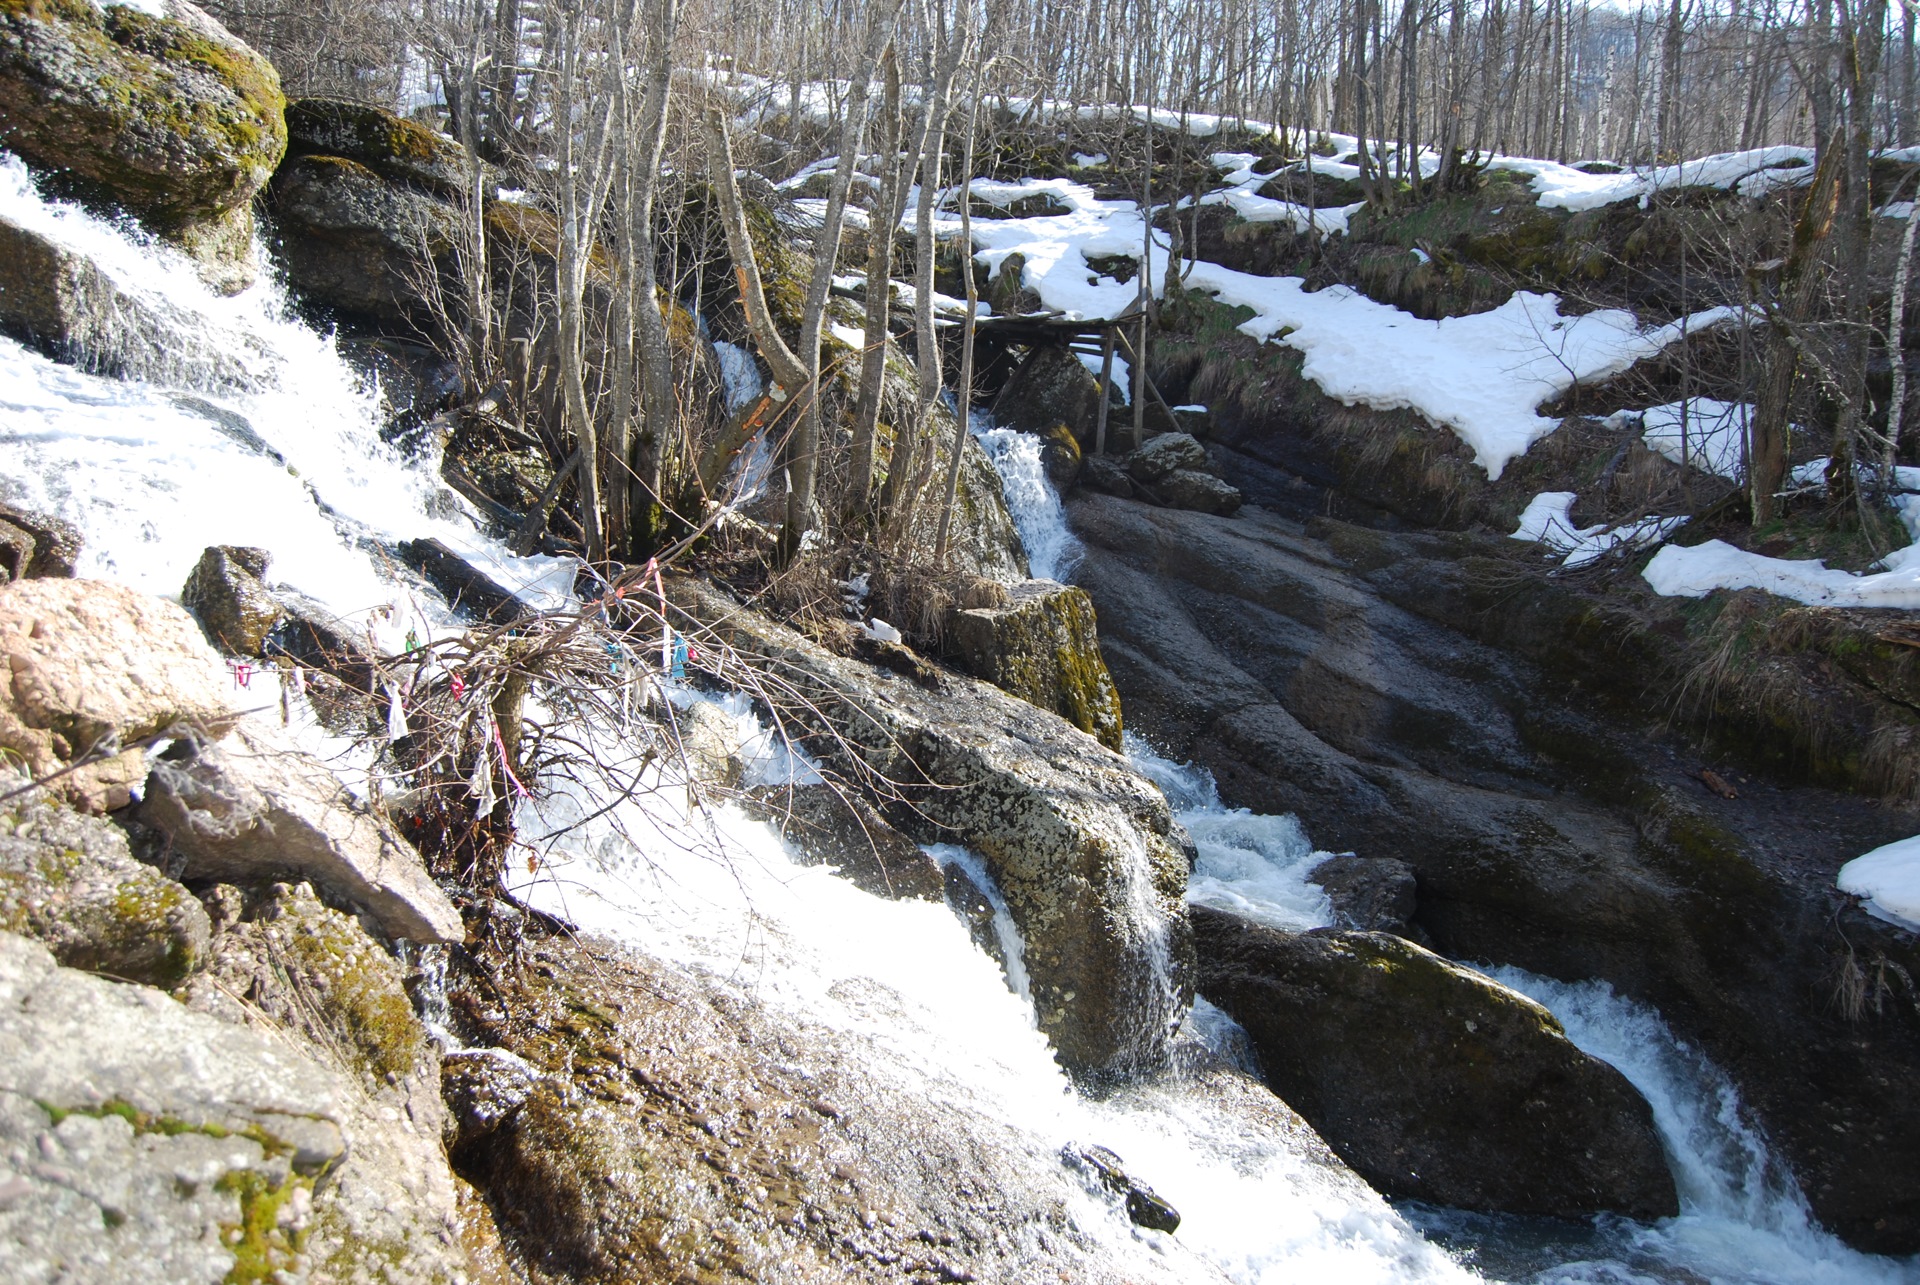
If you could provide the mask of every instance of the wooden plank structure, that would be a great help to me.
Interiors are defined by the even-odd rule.
[[[1118,316],[1105,319],[1070,318],[1058,313],[994,315],[975,319],[975,337],[1020,347],[1063,346],[1076,353],[1101,358],[1100,391],[1095,430],[1095,454],[1106,454],[1112,368],[1116,348],[1123,351],[1133,375],[1132,403],[1135,416],[1128,449],[1137,449],[1144,440],[1145,397],[1150,396],[1173,425],[1179,420],[1148,375],[1140,354],[1147,342],[1147,313],[1137,305]],[[1128,335],[1128,329],[1138,329],[1138,344]]]

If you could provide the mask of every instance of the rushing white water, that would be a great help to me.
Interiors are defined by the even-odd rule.
[[[1053,1184],[1102,1263],[1143,1281],[1446,1281],[1472,1278],[1383,1202],[1296,1134],[1249,1132],[1243,1120],[1214,1110],[1173,1072],[1099,1101],[1080,1096],[1057,1064],[1028,1004],[944,906],[875,899],[823,868],[795,865],[774,830],[729,808],[688,807],[686,791],[654,765],[638,772],[642,788],[627,791],[641,754],[608,736],[594,744],[608,775],[602,783],[553,780],[551,796],[522,806],[519,832],[543,852],[537,875],[514,874],[515,891],[533,904],[751,996],[754,1001],[860,1039],[868,1072],[921,1098],[977,1115],[1012,1138],[1036,1181]],[[1110,1200],[1092,1194],[1058,1156],[1070,1141],[1108,1145],[1184,1215],[1176,1237],[1138,1230]],[[1231,1056],[1234,1026],[1203,1006],[1184,1037],[1195,1044],[1218,1043]],[[997,897],[983,864],[948,851],[991,898]],[[601,812],[615,794],[626,800]]]
[[[326,338],[291,318],[281,292],[269,282],[230,299],[211,294],[184,258],[74,207],[41,199],[19,161],[0,153],[0,215],[92,261],[130,306],[95,322],[83,359],[96,368],[120,370],[136,378],[110,379],[49,360],[0,337],[0,486],[10,500],[73,522],[87,536],[79,573],[123,581],[159,595],[175,596],[204,548],[216,544],[258,545],[274,555],[270,579],[291,585],[345,617],[368,621],[388,644],[426,625],[426,608],[393,573],[382,549],[403,538],[438,537],[538,604],[562,601],[572,576],[567,564],[548,558],[515,559],[480,536],[464,505],[438,481],[434,458],[409,458],[381,439],[382,405],[378,390],[356,375]]]
[[[969,429],[987,452],[1001,480],[1005,501],[1026,552],[1033,577],[1067,582],[1084,555],[1084,547],[1068,526],[1061,501],[1044,468],[1039,437],[994,425],[986,411],[976,409],[970,417]]]
[[[1306,876],[1332,854],[1314,849],[1297,819],[1291,815],[1271,816],[1222,805],[1212,774],[1192,764],[1177,764],[1159,754],[1148,743],[1129,732],[1125,745],[1131,763],[1156,783],[1195,842],[1197,857],[1188,890],[1188,901],[1223,910],[1284,930],[1295,931],[1332,924],[1331,906],[1324,891]]]

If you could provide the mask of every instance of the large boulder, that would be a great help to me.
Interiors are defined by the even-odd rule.
[[[1228,516],[1239,510],[1244,500],[1242,491],[1212,474],[1196,469],[1181,468],[1175,470],[1153,484],[1152,492],[1170,507],[1197,511],[1217,516]]]
[[[1678,1197],[1647,1103],[1617,1070],[1576,1048],[1546,1009],[1490,980],[1390,934],[1321,930],[1300,934],[1282,932],[1198,906],[1192,912],[1199,963],[1199,990],[1246,1028],[1269,1086],[1306,1118],[1350,1166],[1386,1194],[1476,1210],[1571,1217],[1611,1211],[1643,1219],[1677,1214]]]
[[[947,640],[971,673],[1024,700],[1055,713],[1116,751],[1122,748],[1122,717],[1119,697],[1100,652],[1095,612],[1083,589],[1031,579],[1010,587],[1006,605],[957,610],[947,620]]]
[[[995,422],[1025,432],[1045,434],[1063,422],[1083,444],[1096,428],[1099,396],[1099,379],[1065,346],[1042,345],[1034,347],[997,396],[992,409]]]
[[[284,98],[273,66],[186,0],[97,5],[84,0],[25,0],[0,7],[0,144],[84,197],[129,211],[199,256],[219,283],[237,288],[252,279],[250,201],[278,166],[285,149]]]
[[[1163,795],[1119,756],[1057,717],[972,679],[944,676],[927,666],[903,675],[839,657],[696,580],[675,580],[667,588],[683,630],[750,657],[776,675],[796,700],[782,715],[807,744],[855,779],[877,773],[907,805],[888,818],[918,840],[963,843],[983,856],[1027,944],[1026,962],[1039,1021],[1064,1064],[1082,1073],[1120,1072],[1161,1061],[1186,1000],[1191,957],[1183,894],[1191,864]]]
[[[444,197],[461,197],[469,180],[468,152],[459,144],[418,123],[372,105],[322,97],[296,99],[286,106],[289,156],[319,155],[339,157],[354,161],[393,182],[413,186]]]
[[[222,742],[184,740],[154,762],[140,818],[167,835],[184,878],[259,884],[278,878],[311,881],[365,913],[386,937],[422,944],[462,941],[465,932],[457,912],[429,875],[419,855],[382,816],[352,800],[327,766],[291,744],[272,724],[247,723]]]
[[[424,274],[439,271],[435,264],[450,253],[460,232],[457,212],[443,200],[390,180],[354,159],[308,154],[283,165],[272,184],[273,206],[279,232],[277,249],[291,286],[310,302],[395,323],[418,319]]]
[[[11,1281],[163,1280],[211,1284],[237,1278],[243,1264],[256,1280],[285,1267],[303,1275],[308,1259],[300,1250],[312,1217],[318,1181],[347,1151],[348,1087],[344,1078],[301,1055],[285,1039],[196,1013],[154,990],[109,981],[59,965],[40,944],[0,931],[0,1168],[8,1172],[0,1202],[0,1276]]]
[[[125,832],[109,822],[45,804],[36,804],[11,815],[0,814],[0,929],[39,939],[67,966],[164,987],[177,985],[206,961],[211,929],[206,912],[185,888],[132,856]]]
[[[182,728],[203,735],[221,735],[234,721],[227,672],[191,617],[178,606],[113,583],[70,579],[31,579],[0,588],[0,742],[36,779],[74,768],[48,785],[49,791],[91,811],[123,808],[147,773],[143,743]]]
[[[459,1279],[464,1269],[455,1181],[445,1159],[446,1110],[440,1095],[440,1058],[407,990],[408,970],[353,918],[323,905],[307,885],[283,885],[241,896],[232,888],[219,889],[222,902],[243,906],[239,918],[222,923],[208,967],[184,988],[188,1007],[238,1023],[270,1021],[277,1036],[346,1079],[344,1127],[351,1145],[315,1193],[305,1251],[337,1273],[327,1279],[369,1279],[395,1285],[434,1285]]]
[[[1197,440],[1185,432],[1167,432],[1154,437],[1128,455],[1126,465],[1130,474],[1138,481],[1157,484],[1177,470],[1203,469],[1207,462],[1206,448]]]
[[[199,619],[209,638],[230,653],[241,656],[262,656],[268,635],[285,613],[263,581],[271,556],[263,549],[229,546],[207,547],[182,589],[180,602]]]
[[[1308,872],[1308,880],[1322,887],[1332,905],[1338,927],[1415,937],[1410,925],[1417,907],[1417,879],[1412,865],[1390,857],[1361,857],[1350,854],[1328,857]]]

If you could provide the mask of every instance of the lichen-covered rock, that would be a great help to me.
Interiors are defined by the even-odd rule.
[[[1084,443],[1094,431],[1098,408],[1099,382],[1074,353],[1063,346],[1037,345],[1012,375],[995,400],[992,412],[997,423],[1026,432],[1044,433],[1062,422]]]
[[[771,787],[758,792],[752,810],[779,827],[791,847],[810,860],[834,866],[851,882],[874,895],[898,899],[942,900],[946,881],[939,863],[887,821],[859,795],[827,784]]]
[[[1168,432],[1154,437],[1128,455],[1125,462],[1130,475],[1140,482],[1153,483],[1160,482],[1178,469],[1203,469],[1207,460],[1205,447],[1190,435],[1183,432]]]
[[[72,525],[61,519],[29,510],[0,500],[0,583],[29,578],[72,578],[82,545],[82,537]],[[0,244],[0,258],[4,258],[5,248]],[[4,297],[4,287],[0,285],[0,297]]]
[[[1006,606],[954,611],[947,622],[947,638],[971,673],[1022,699],[1057,714],[1116,751],[1121,749],[1122,716],[1119,696],[1100,651],[1094,608],[1083,590],[1046,581],[1026,581],[1010,588]]]
[[[186,0],[162,0],[163,16],[132,5],[96,5],[85,0],[20,0],[0,6],[0,144],[89,198],[126,209],[201,257],[223,284],[237,288],[251,279],[251,198],[273,173],[285,150],[284,98],[273,66]]]
[[[1239,489],[1212,474],[1189,468],[1179,468],[1152,484],[1154,493],[1170,507],[1192,510],[1219,516],[1229,516],[1241,508],[1244,498]]]
[[[738,786],[746,770],[739,721],[713,702],[696,701],[676,713],[676,725],[680,747],[687,771],[694,780],[728,789]]]
[[[272,185],[273,207],[280,235],[276,245],[290,285],[304,298],[322,305],[398,323],[413,319],[421,307],[422,281],[451,250],[458,235],[458,215],[444,201],[392,181],[354,159],[309,154],[282,166]]]
[[[1476,1210],[1575,1217],[1608,1210],[1646,1219],[1678,1212],[1676,1191],[1647,1103],[1617,1070],[1576,1048],[1544,1007],[1411,943],[1389,934],[1319,930],[1302,934],[1280,932],[1210,908],[1195,907],[1192,915],[1199,958],[1199,990],[1246,1028],[1269,1086],[1307,1119],[1350,1166],[1386,1194]]]
[[[185,888],[132,856],[125,833],[109,822],[40,803],[11,814],[0,812],[0,929],[35,938],[47,946],[64,965],[162,987],[176,986],[205,961],[211,930],[206,912]]]
[[[422,858],[383,817],[352,800],[327,766],[295,746],[270,724],[248,723],[221,742],[183,742],[154,763],[140,817],[167,835],[185,878],[260,885],[279,878],[312,881],[364,912],[387,937],[424,944],[460,941],[465,935],[459,916],[426,871]]]
[[[48,776],[91,752],[109,756],[48,784],[50,792],[94,812],[124,807],[146,772],[144,752],[136,743],[179,727],[217,736],[234,720],[227,673],[192,618],[178,606],[110,582],[68,579],[30,579],[0,588],[0,747],[13,752],[35,777]]]
[[[960,842],[982,854],[1028,946],[1026,960],[1039,1021],[1064,1063],[1080,1073],[1121,1072],[1162,1061],[1178,1014],[1185,1011],[1191,959],[1184,896],[1190,865],[1163,795],[1120,757],[1058,717],[971,679],[893,673],[836,656],[696,581],[675,580],[667,590],[688,631],[709,630],[736,650],[765,664],[808,703],[788,710],[790,724],[808,733],[808,748],[856,773],[860,765],[899,785],[911,804],[888,818],[916,839]]]
[[[347,1150],[347,1085],[341,1077],[309,1060],[283,1040],[189,1010],[156,990],[108,981],[60,966],[40,944],[0,931],[0,1169],[9,1172],[0,1206],[0,1278],[20,1282],[161,1280],[184,1283],[266,1278],[281,1267],[302,1271],[309,1263],[297,1247],[312,1217],[316,1182]]]
[[[449,1126],[453,1146],[468,1145],[490,1134],[524,1104],[545,1076],[523,1058],[502,1048],[479,1048],[450,1051],[441,1062],[441,1093],[450,1113]]]
[[[231,654],[255,657],[263,654],[267,636],[285,613],[262,581],[271,558],[266,550],[231,546],[207,547],[182,589],[180,602],[197,617],[211,639]]]
[[[208,968],[186,988],[190,1008],[249,1025],[266,1019],[280,1038],[345,1079],[343,1124],[352,1144],[312,1196],[310,1225],[301,1247],[318,1280],[371,1280],[393,1285],[455,1281],[465,1268],[454,1179],[443,1152],[446,1123],[438,1055],[408,996],[403,967],[351,917],[321,904],[308,885],[279,885],[253,895],[237,920],[222,924]]]
[[[289,102],[286,111],[289,156],[334,156],[354,161],[393,181],[413,185],[439,195],[453,197],[463,194],[468,178],[467,152],[461,145],[420,124],[373,105],[312,96]]]

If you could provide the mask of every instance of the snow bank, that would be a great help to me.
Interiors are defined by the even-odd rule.
[[[1615,550],[1637,548],[1663,540],[1687,521],[1686,517],[1652,517],[1617,527],[1609,527],[1604,523],[1584,528],[1575,527],[1570,512],[1576,498],[1575,492],[1547,492],[1536,495],[1521,515],[1519,525],[1510,538],[1537,542],[1562,555],[1565,567],[1576,568],[1590,563]]]
[[[1609,174],[1591,174],[1556,162],[1525,158],[1495,157],[1488,167],[1530,175],[1539,206],[1578,212],[1625,200],[1639,200],[1643,206],[1655,192],[1686,187],[1716,187],[1755,197],[1780,187],[1804,184],[1811,180],[1813,159],[1811,148],[1776,146],[1756,150],[1716,154],[1667,166]]]
[[[1747,403],[1733,403],[1706,398],[1693,398],[1648,409],[1639,415],[1645,444],[1673,462],[1734,481],[1745,477],[1745,444],[1753,407]]]
[[[1745,551],[1717,539],[1690,548],[1666,547],[1656,554],[1642,575],[1659,595],[1701,597],[1719,589],[1758,588],[1807,605],[1920,609],[1920,546],[1910,546],[1886,558],[1884,572],[1862,575],[1827,568],[1822,561],[1776,559]]]
[[[1838,873],[1836,884],[1841,891],[1866,899],[1870,913],[1920,933],[1920,835],[1876,849],[1845,864]]]
[[[1499,308],[1475,315],[1426,321],[1341,286],[1308,293],[1298,278],[1261,277],[1199,261],[1188,272],[1186,284],[1256,313],[1239,328],[1257,340],[1275,339],[1305,353],[1304,374],[1340,402],[1383,410],[1409,409],[1461,436],[1490,478],[1497,479],[1508,463],[1557,427],[1557,420],[1540,416],[1536,409],[1576,384],[1610,378],[1687,334],[1737,317],[1735,309],[1712,309],[1664,326],[1643,329],[1626,310],[1602,310],[1575,317],[1562,316],[1556,295],[1520,292]],[[1023,255],[1022,283],[1036,292],[1046,307],[1075,318],[1113,317],[1134,307],[1138,285],[1099,275],[1089,262],[1104,256],[1140,257],[1145,230],[1137,202],[1099,200],[1088,186],[1063,178],[993,185],[991,199],[1001,204],[1044,192],[1065,212],[1029,218],[973,221],[976,258],[996,273],[1011,254]],[[1168,253],[1163,237],[1156,235],[1149,262],[1150,279],[1157,288],[1164,282]],[[1234,170],[1250,174],[1233,200],[1259,202],[1249,186],[1263,180],[1244,164]],[[942,216],[941,231],[957,234],[958,219]],[[1313,213],[1321,221],[1343,211],[1325,210]]]

